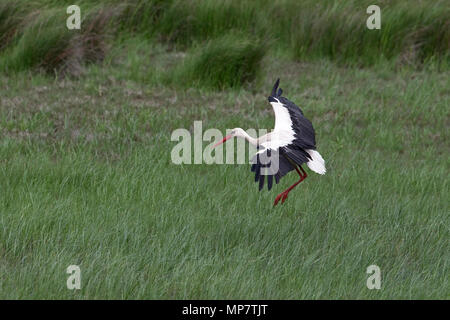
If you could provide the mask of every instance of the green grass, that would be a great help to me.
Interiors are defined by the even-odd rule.
[[[156,298],[227,299],[420,298],[449,298],[448,207],[448,112],[449,92],[448,73],[431,68],[419,70],[387,64],[372,69],[344,68],[327,60],[299,63],[271,54],[265,57],[263,82],[250,90],[235,88],[218,91],[200,88],[187,90],[163,85],[157,81],[168,64],[182,58],[150,42],[131,39],[115,47],[103,66],[91,65],[80,79],[54,79],[43,74],[19,73],[0,77],[0,280],[0,298],[82,298]],[[266,99],[276,77],[280,77],[285,94],[299,105],[315,125],[319,150],[327,162],[328,174],[320,176],[313,173],[291,193],[286,203],[272,208],[274,196],[295,181],[295,174],[289,174],[270,192],[258,192],[248,165],[173,165],[169,154],[175,143],[170,141],[171,132],[178,128],[192,128],[194,120],[203,120],[203,128],[273,128],[273,114]],[[80,265],[82,273],[82,290],[71,291],[66,288],[66,268],[73,264]],[[377,264],[382,271],[382,290],[368,290],[366,286],[366,267]],[[144,76],[156,68],[155,75]]]
[[[328,57],[341,63],[368,66],[384,60],[398,59],[400,63],[405,64],[420,65],[429,59],[436,58],[442,59],[448,62],[448,57],[450,36],[449,27],[450,7],[442,2],[410,2],[386,1],[378,3],[381,11],[381,30],[367,30],[366,21],[369,15],[365,13],[367,7],[373,3],[369,1],[343,1],[335,2],[331,1],[322,7],[310,5],[306,6],[300,2],[292,2],[291,6],[279,5],[279,9],[289,19],[284,19],[277,30],[281,35],[286,34],[285,41],[290,44],[295,59],[304,59],[308,57]]]
[[[61,26],[65,19],[63,13],[59,13],[57,9],[52,9],[40,14],[37,19],[30,24],[16,40],[17,44],[9,48],[5,54],[1,65],[7,71],[17,71],[28,70],[37,66],[41,66],[50,70],[57,66],[61,59],[59,56],[63,55],[63,51],[68,47],[68,43],[71,37],[70,33],[67,29],[61,32]]]
[[[342,65],[371,66],[388,61],[395,61],[399,64],[420,68],[429,63],[438,64],[442,70],[448,70],[450,46],[450,7],[447,1],[381,1],[382,23],[381,30],[370,30],[366,29],[367,7],[373,2],[352,0],[342,1],[266,1],[216,0],[192,1],[130,0],[126,1],[104,0],[94,5],[91,1],[79,1],[83,19],[81,31],[70,31],[65,28],[66,8],[70,1],[36,0],[28,2],[0,0],[0,71],[10,74],[18,71],[43,69],[52,74],[61,70],[65,73],[78,76],[83,73],[83,63],[100,62],[109,54],[107,43],[113,42],[118,38],[134,38],[136,34],[147,39],[168,45],[171,49],[179,51],[201,51],[202,47],[208,52],[196,54],[206,56],[213,52],[211,43],[216,42],[215,49],[219,48],[218,42],[229,45],[218,53],[218,60],[231,60],[231,65],[239,65],[242,60],[237,48],[241,39],[275,51],[283,51],[295,61],[328,58],[334,60]],[[202,67],[195,78],[212,79],[211,71]],[[221,82],[219,75],[213,82]],[[246,81],[240,81],[239,86],[245,85]],[[212,87],[223,87],[222,83]],[[256,74],[259,69],[253,65]]]
[[[212,299],[397,299],[450,299],[448,242],[449,234],[449,143],[449,7],[446,1],[379,1],[382,12],[382,30],[368,30],[365,26],[367,1],[171,1],[105,0],[96,4],[80,0],[83,20],[80,32],[65,29],[65,8],[71,1],[41,0],[0,2],[0,298],[17,299],[169,298]],[[248,165],[174,165],[171,161],[171,133],[178,128],[192,129],[195,120],[203,120],[203,128],[273,129],[273,113],[266,99],[277,77],[286,96],[298,104],[315,126],[319,150],[326,160],[328,172],[324,177],[311,173],[282,206],[272,207],[275,196],[295,181],[295,174],[288,174],[271,192],[258,192]],[[75,264],[82,268],[82,290],[72,292],[66,288],[66,267]],[[366,268],[374,263],[382,269],[382,290],[368,290]]]
[[[188,58],[171,73],[166,74],[167,82],[173,82],[179,85],[195,86],[213,89],[236,88],[252,82],[258,77],[261,69],[261,63],[267,49],[263,44],[245,37],[230,34],[210,41],[192,50]]]

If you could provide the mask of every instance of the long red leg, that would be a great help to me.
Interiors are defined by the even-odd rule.
[[[274,202],[274,206],[276,206],[281,198],[283,204],[286,199],[290,191],[307,177],[307,174],[301,166],[299,166],[300,170],[296,167],[295,168],[300,177],[300,179],[295,183],[287,189],[281,193],[277,196]],[[301,169],[301,173],[300,171]]]

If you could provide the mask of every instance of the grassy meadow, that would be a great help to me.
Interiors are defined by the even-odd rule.
[[[368,1],[112,1],[81,1],[82,30],[66,30],[66,8],[72,1],[40,0],[0,1],[0,299],[450,299],[449,266],[449,129],[450,82],[449,77],[450,7],[446,1],[380,1],[382,19],[380,31],[366,29]],[[305,168],[309,177],[291,192],[285,204],[272,207],[275,196],[297,180],[295,173],[288,174],[270,191],[259,192],[249,165],[176,165],[171,162],[171,133],[180,127],[192,130],[194,121],[203,120],[203,129],[273,128],[274,116],[266,97],[279,76],[284,95],[299,105],[315,126],[318,149],[326,160],[327,174],[321,177]],[[381,290],[368,290],[366,268],[373,264],[381,267]],[[69,290],[66,286],[68,265],[81,266],[81,290]]]

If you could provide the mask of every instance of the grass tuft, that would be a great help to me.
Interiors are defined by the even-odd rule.
[[[231,32],[244,32],[257,37],[264,34],[260,30],[264,24],[259,22],[261,7],[261,3],[257,4],[249,1],[209,1],[174,1],[172,5],[166,9],[160,20],[156,23],[155,27],[161,40],[171,43],[180,47],[185,48],[199,41],[208,40],[222,36]]]
[[[24,20],[29,21],[14,39],[15,45],[9,47],[2,53],[0,66],[0,70],[7,72],[17,72],[32,69],[42,69],[51,73],[56,71],[73,75],[80,75],[83,63],[98,62],[104,58],[106,50],[105,38],[111,18],[115,13],[111,10],[101,9],[86,13],[86,17],[82,23],[84,27],[80,30],[67,30],[66,25],[67,14],[59,9],[55,8],[51,8],[31,13]]]
[[[265,54],[266,50],[265,46],[257,40],[250,39],[242,35],[225,35],[225,36],[209,41],[205,44],[199,45],[194,48],[183,64],[175,70],[174,81],[179,84],[189,84],[195,86],[218,89],[241,87],[255,80],[261,72],[261,62]]]
[[[20,1],[1,1],[0,4],[0,51],[7,46],[17,33],[24,14],[24,7]]]

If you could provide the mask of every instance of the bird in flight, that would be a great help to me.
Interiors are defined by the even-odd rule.
[[[280,79],[277,79],[268,100],[272,106],[275,114],[275,125],[273,130],[269,133],[254,139],[244,130],[240,128],[236,128],[232,130],[230,135],[226,136],[223,140],[213,145],[216,147],[233,137],[238,137],[243,138],[256,147],[258,151],[251,160],[251,171],[255,173],[255,182],[259,182],[259,191],[263,189],[266,177],[267,181],[268,190],[272,190],[273,180],[278,184],[280,179],[289,172],[295,170],[299,176],[299,180],[276,197],[274,203],[275,207],[281,199],[281,204],[286,200],[290,191],[307,177],[307,174],[301,166],[305,164],[313,171],[322,175],[326,173],[325,161],[316,149],[315,133],[312,124],[304,115],[301,109],[295,104],[282,95],[282,89],[278,88]]]

